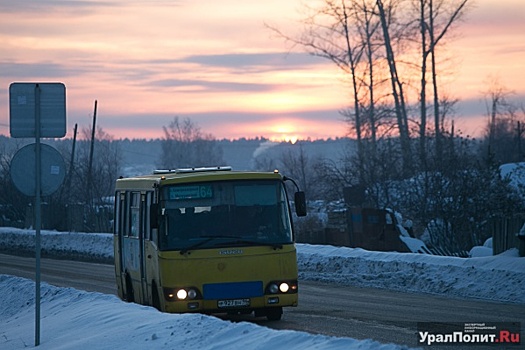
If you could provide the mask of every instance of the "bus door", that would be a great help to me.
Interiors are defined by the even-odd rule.
[[[148,281],[147,274],[147,270],[146,247],[146,241],[151,241],[150,216],[149,210],[152,200],[152,191],[146,192],[141,192],[140,211],[140,231],[139,235],[140,253],[140,265],[141,285],[142,299],[144,303],[149,299],[147,281]]]
[[[122,275],[123,271],[122,252],[122,241],[125,219],[126,197],[125,192],[117,192],[115,198],[115,206],[114,241],[115,271],[116,275],[118,288],[119,292],[119,296],[122,298],[124,297],[123,292]]]
[[[128,192],[126,195],[126,203],[125,224],[123,228],[122,241],[121,268],[123,283],[125,287],[124,292],[128,301],[134,301],[141,296],[136,293],[140,293],[142,276],[141,269],[141,260],[142,256],[141,245],[139,237],[140,229],[140,210],[141,196],[140,192]]]

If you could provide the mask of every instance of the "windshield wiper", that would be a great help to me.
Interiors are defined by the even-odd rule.
[[[216,239],[234,239],[234,241],[221,242],[213,245],[216,246],[221,246],[242,245],[265,246],[270,246],[275,250],[282,249],[283,245],[279,243],[268,243],[259,241],[238,239],[240,238],[237,236],[220,235],[218,236],[200,236],[200,238],[207,238],[187,247],[182,249],[180,252],[181,255],[183,255],[204,245]]]
[[[237,238],[239,237],[231,236],[200,236],[200,238],[207,238],[187,247],[182,249],[180,252],[181,256],[187,253],[191,250],[193,250],[199,247],[204,245],[209,242],[215,239],[228,238]]]
[[[228,246],[234,244],[244,245],[265,246],[269,246],[273,248],[275,250],[284,248],[283,247],[283,245],[278,243],[273,243],[257,241],[237,239],[237,240],[230,242],[219,243],[215,245],[221,245]],[[237,238],[239,237],[234,237]]]
[[[237,243],[250,244],[261,246],[269,246],[273,248],[275,250],[282,249],[283,247],[283,245],[278,243],[260,242],[254,241],[241,240]]]

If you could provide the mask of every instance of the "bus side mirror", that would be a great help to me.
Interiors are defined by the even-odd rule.
[[[157,203],[152,203],[150,206],[150,228],[153,229],[158,229],[159,225],[158,218],[158,208],[159,208]]]
[[[297,216],[299,217],[306,216],[307,214],[307,209],[306,204],[305,193],[302,191],[297,191],[299,192],[295,192],[294,199],[295,207]]]

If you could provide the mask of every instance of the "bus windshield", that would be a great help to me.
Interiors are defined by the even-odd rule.
[[[282,181],[270,180],[231,180],[229,181],[195,183],[164,186],[161,191],[161,218],[159,234],[159,249],[164,250],[182,250],[234,246],[263,245],[279,245],[293,242],[292,233],[286,193]]]

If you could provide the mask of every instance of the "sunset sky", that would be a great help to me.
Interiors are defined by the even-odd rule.
[[[217,1],[189,0],[22,0],[0,2],[0,134],[9,135],[9,85],[13,82],[63,82],[67,90],[67,137],[71,137],[75,122],[82,128],[90,127],[94,101],[98,100],[97,123],[108,133],[117,138],[157,138],[163,136],[163,129],[174,117],[191,118],[202,130],[218,138],[267,137],[277,140],[338,137],[347,135],[347,127],[339,111],[351,105],[350,92],[339,69],[329,62],[292,47],[265,27],[265,22],[291,35],[300,35],[301,3],[314,4],[313,0]],[[488,82],[496,78],[512,95],[515,101],[525,101],[525,2],[521,0],[476,0],[446,46],[450,59],[442,87],[444,94],[460,100],[454,119],[457,128],[475,136],[482,132],[486,111],[484,96]]]

